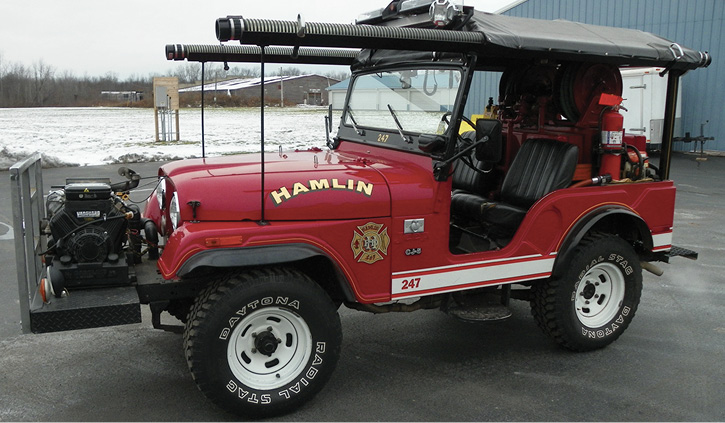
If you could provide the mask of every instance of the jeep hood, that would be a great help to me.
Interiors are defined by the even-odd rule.
[[[380,172],[367,164],[365,160],[348,157],[331,152],[318,150],[280,154],[265,154],[264,196],[265,220],[285,221],[331,219],[351,219],[390,216],[391,212],[389,187]],[[261,220],[261,166],[258,153],[241,155],[207,159],[197,159],[174,162],[162,166],[160,173],[169,177],[169,189],[176,189],[183,221],[222,221]],[[196,209],[196,219],[189,202],[200,202]]]

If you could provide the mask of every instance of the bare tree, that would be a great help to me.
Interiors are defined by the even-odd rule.
[[[104,82],[109,84],[112,88],[116,88],[119,80],[118,74],[113,71],[109,71],[100,79]]]
[[[201,64],[197,63],[189,62],[180,67],[178,74],[179,74],[179,81],[183,83],[195,83],[200,80],[201,72]]]
[[[350,76],[351,76],[349,71],[332,71],[324,73],[324,76],[339,81],[345,80],[350,78]]]
[[[300,69],[295,67],[287,67],[285,68],[280,68],[279,73],[278,71],[277,75],[282,76],[297,76],[302,75],[302,73]]]
[[[235,65],[230,71],[233,75],[244,78],[256,78],[260,76],[260,70],[258,66],[240,65]]]
[[[54,71],[52,67],[44,63],[41,59],[33,64],[31,68],[33,83],[33,91],[32,104],[39,106],[43,106],[49,98],[52,87]]]
[[[0,51],[0,106],[4,105],[3,104],[4,94],[3,85],[5,77],[7,64],[6,64],[4,60],[4,56],[3,52]]]
[[[151,92],[151,77],[132,76],[121,82],[115,72],[109,72],[100,77],[85,75],[79,78],[69,71],[56,72],[54,68],[41,60],[34,63],[28,68],[21,63],[8,61],[4,55],[0,54],[0,107],[59,106],[89,106],[101,104],[101,91],[110,90],[116,90],[125,91],[129,90]],[[143,107],[145,103],[138,103]]]

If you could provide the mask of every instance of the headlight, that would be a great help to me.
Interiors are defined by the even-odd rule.
[[[160,209],[163,210],[166,208],[165,199],[166,201],[166,179],[162,177],[156,189],[156,198]]]
[[[180,210],[177,193],[174,192],[171,199],[169,206],[169,216],[173,230],[176,230],[181,222]]]

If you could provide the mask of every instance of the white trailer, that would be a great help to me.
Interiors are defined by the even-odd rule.
[[[662,142],[662,136],[664,121],[664,106],[668,79],[659,75],[664,68],[654,67],[646,68],[626,68],[620,69],[623,82],[623,105],[627,110],[619,111],[623,114],[625,132],[633,134],[646,136],[648,149],[658,150]],[[681,90],[679,90],[676,105],[676,110],[674,135],[681,134]]]

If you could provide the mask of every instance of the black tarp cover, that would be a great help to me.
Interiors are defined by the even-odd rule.
[[[528,55],[538,57],[547,55],[558,58],[611,62],[621,65],[644,66],[665,66],[670,65],[675,69],[687,70],[709,65],[710,59],[707,54],[681,46],[676,45],[671,41],[650,33],[638,30],[592,25],[563,20],[545,20],[515,17],[479,12],[475,12],[468,26],[467,30],[483,32],[487,43],[482,49],[482,54],[491,49],[495,55],[510,56]],[[675,61],[675,55],[682,56]]]
[[[710,65],[711,58],[708,54],[684,47],[656,35],[638,30],[592,25],[563,20],[546,20],[506,16],[475,11],[465,27],[466,31],[483,33],[485,41],[475,50],[479,57],[479,66],[508,66],[519,61],[536,60],[585,61],[614,64],[618,66],[654,66],[685,71]],[[410,61],[416,58],[421,61],[430,60],[431,52],[406,52],[365,49],[352,64],[353,69],[382,66],[398,63],[404,58]]]

